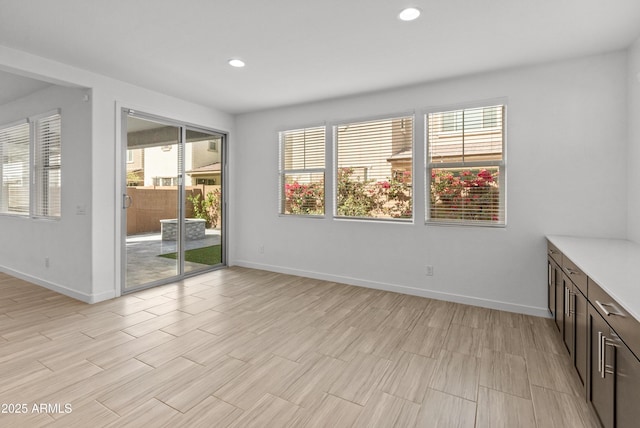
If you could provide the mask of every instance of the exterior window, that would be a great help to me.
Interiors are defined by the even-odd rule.
[[[482,107],[429,113],[425,116],[427,133],[427,176],[429,180],[427,203],[427,221],[434,223],[480,225],[505,225],[505,144],[506,146],[504,127],[505,105],[495,105]]]
[[[218,140],[210,140],[208,143],[208,151],[214,152],[218,152]]]
[[[0,150],[2,185],[0,197],[0,213],[8,214],[29,215],[30,189],[30,127],[26,120],[24,123],[0,129]]]
[[[34,167],[34,190],[35,198],[34,215],[44,217],[60,217],[61,213],[61,118],[59,113],[35,120]]]
[[[167,187],[176,186],[178,185],[178,181],[177,177],[153,177],[153,186],[160,187]]]
[[[133,163],[134,161],[134,154],[133,150],[127,150],[127,163]]]
[[[324,196],[325,192],[325,126],[280,132],[280,214],[291,215],[323,216],[325,212]]]
[[[442,119],[440,123],[443,132],[449,132],[458,131],[462,129],[462,116],[460,111],[451,111],[447,112],[442,112]]]
[[[336,216],[346,218],[409,220],[412,216],[413,117],[407,116],[363,122],[342,124],[334,128],[337,167],[336,182]]]
[[[216,179],[214,178],[215,179],[196,178],[196,185],[216,185]]]

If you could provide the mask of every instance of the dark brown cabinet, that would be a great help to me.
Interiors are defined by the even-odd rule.
[[[563,300],[564,304],[563,309],[563,324],[562,333],[563,341],[572,359],[574,358],[574,348],[575,326],[574,317],[572,314],[573,288],[571,281],[564,275],[561,276],[561,281],[563,292]]]
[[[590,342],[590,384],[588,392],[588,397],[598,417],[604,428],[614,428],[614,380],[610,366],[602,366],[608,361],[612,361],[612,349],[610,344],[605,343],[606,339],[610,336],[610,329],[604,320],[593,307],[590,307],[588,318]],[[609,376],[607,376],[607,371],[609,371]]]
[[[569,352],[570,357],[578,373],[582,384],[584,385],[586,380],[587,362],[587,332],[586,328],[587,314],[587,299],[576,285],[571,282],[566,275],[562,275],[562,284],[564,291],[564,299],[565,303],[564,312],[563,341]]]
[[[590,341],[590,382],[588,390],[588,398],[604,428],[626,428],[637,427],[640,422],[640,362],[623,341],[593,306],[589,305],[588,312],[588,325]]]
[[[556,326],[561,332],[563,327],[564,301],[564,291],[562,285],[562,271],[561,267],[562,263],[562,255],[559,250],[549,243],[548,246],[547,268],[548,278],[548,308],[555,321]]]
[[[616,399],[616,427],[620,428],[637,427],[640,423],[640,362],[625,344],[619,342],[619,337],[616,349],[615,369],[616,375],[616,391],[615,395]]]
[[[556,297],[555,296],[556,312],[554,317],[555,319],[555,323],[559,331],[563,334],[564,314],[564,307],[565,303],[564,296],[565,296],[564,289],[562,282],[562,271],[560,267],[556,265],[554,269],[555,271],[556,283],[555,287]]]
[[[588,341],[587,326],[588,303],[587,299],[576,286],[573,297],[573,310],[575,330],[574,337],[574,364],[583,385],[585,385],[587,380]]]
[[[555,318],[556,314],[556,266],[555,262],[549,256],[547,261],[548,265],[548,308],[553,318]]]
[[[630,259],[625,253],[616,259],[609,257],[605,268],[600,261],[600,244],[591,242],[590,255],[586,259],[582,240],[558,237],[557,244],[563,248],[563,253],[552,242],[548,242],[547,260],[548,288],[548,307],[560,332],[560,336],[569,353],[571,360],[584,387],[585,397],[592,407],[604,428],[621,428],[640,427],[640,357],[640,319],[631,314],[626,305],[621,305],[613,293],[630,281],[635,282],[638,275],[629,275],[627,264],[620,264],[617,271],[610,267],[611,260],[638,260],[637,256]],[[606,285],[618,289],[605,288],[593,280],[593,275],[597,275],[599,281],[607,281]],[[575,253],[579,257],[580,267],[571,260]],[[564,253],[563,243],[573,250],[568,254]],[[624,249],[629,247],[624,243]]]
[[[571,360],[577,371],[582,384],[585,385],[587,377],[587,331],[586,327],[587,321],[587,299],[585,295],[586,287],[584,287],[584,291],[566,275],[562,273],[561,282],[563,293],[564,306],[562,335],[564,343],[569,353]],[[579,269],[565,268],[565,272],[578,278],[584,275]],[[576,283],[581,284],[580,279]]]

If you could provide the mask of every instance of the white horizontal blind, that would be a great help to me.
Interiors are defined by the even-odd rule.
[[[29,206],[30,162],[29,157],[30,149],[30,125],[26,122],[21,124],[1,129],[0,130],[0,146],[2,186],[2,192],[0,195],[0,213],[27,215],[29,214]]]
[[[504,104],[474,108],[430,113],[426,115],[428,160],[427,167],[427,177],[429,177],[427,220],[433,222],[473,224],[505,225],[505,169],[504,148],[505,144],[504,125]]]
[[[336,215],[342,217],[402,219],[412,219],[412,171],[413,149],[413,116],[405,116],[378,120],[343,124],[335,127],[334,132],[336,144],[337,173],[336,178],[337,188]]]
[[[34,215],[45,217],[60,217],[61,213],[61,117],[59,113],[35,120],[34,185],[35,196]]]
[[[324,215],[325,171],[325,126],[285,131],[280,133],[280,210],[281,214],[298,215]]]

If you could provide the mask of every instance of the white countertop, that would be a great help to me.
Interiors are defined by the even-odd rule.
[[[565,236],[551,235],[546,238],[583,271],[588,277],[594,281],[620,305],[640,322],[640,245],[627,240],[615,239],[584,238]]]

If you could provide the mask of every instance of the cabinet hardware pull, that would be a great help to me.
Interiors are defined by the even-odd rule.
[[[614,359],[614,364],[610,365],[606,364],[606,347],[609,346],[616,349],[616,344],[610,339],[603,335],[603,352],[602,350],[603,355],[602,360],[602,372],[601,374],[602,378],[605,378],[606,374],[615,374],[616,369],[615,368],[615,356]]]
[[[578,271],[568,268],[565,268],[565,269],[569,275],[575,275],[579,273]]]
[[[602,341],[604,337],[602,332],[600,330],[598,333],[598,372],[601,373],[601,376],[604,377],[604,375],[602,375],[602,358],[603,354],[602,349],[603,351]]]
[[[554,249],[549,249],[549,253],[552,254],[557,254],[557,251],[553,250]]]
[[[571,304],[569,306],[569,313],[572,314],[576,314],[576,308],[577,298],[577,294],[574,292],[573,292],[569,294],[572,296],[573,296],[573,311],[571,308]],[[570,302],[571,303],[571,299]]]
[[[599,346],[601,356],[600,357],[600,363],[599,370],[601,374],[601,378],[605,378],[606,356],[606,351],[605,346],[606,340],[606,336],[600,332],[599,333],[599,337],[600,341]]]
[[[571,317],[571,314],[574,313],[571,308],[571,298],[573,295],[575,299],[575,293],[574,293],[567,287],[565,287],[565,313],[567,317]],[[575,301],[574,303],[574,310],[575,308]]]
[[[617,316],[625,317],[625,316],[614,304],[610,303],[602,303],[597,300],[596,299],[596,303],[603,312],[608,316],[614,315]],[[606,305],[615,309],[615,311],[610,311],[606,309]]]

